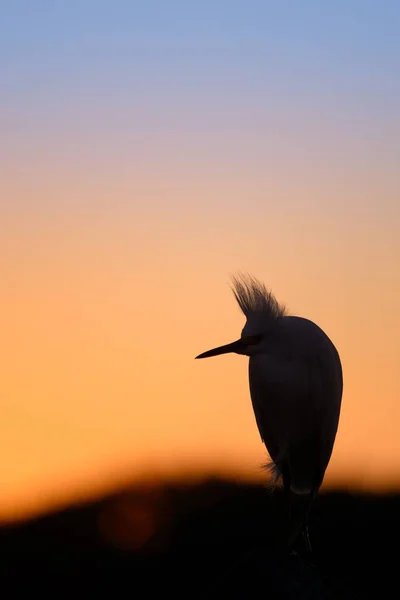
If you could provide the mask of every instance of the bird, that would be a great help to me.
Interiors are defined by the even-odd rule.
[[[266,466],[270,470],[273,489],[282,484],[288,510],[286,533],[282,537],[284,550],[296,554],[295,546],[303,538],[308,552],[312,552],[308,529],[308,521],[310,510],[322,484],[332,453],[338,428],[343,394],[343,376],[341,360],[337,349],[326,333],[315,323],[309,319],[288,313],[285,305],[278,302],[272,291],[252,275],[240,273],[232,277],[231,290],[246,320],[239,339],[199,354],[195,359],[201,359],[229,353],[249,356],[248,370],[250,397],[259,433],[270,459]]]

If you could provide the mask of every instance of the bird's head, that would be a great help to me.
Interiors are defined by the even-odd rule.
[[[233,284],[232,289],[239,306],[246,317],[246,323],[242,331],[240,339],[228,344],[214,348],[196,356],[196,359],[206,358],[228,353],[236,353],[250,356],[262,352],[264,349],[269,333],[279,319],[285,315],[285,307],[279,304],[271,292],[265,286],[253,277],[244,275],[240,275],[233,278]]]

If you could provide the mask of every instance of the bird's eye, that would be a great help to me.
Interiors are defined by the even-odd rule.
[[[254,335],[245,337],[242,341],[247,345],[254,345],[259,343],[262,339],[262,334],[257,334],[259,335]]]

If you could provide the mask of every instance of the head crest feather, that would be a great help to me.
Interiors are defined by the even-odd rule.
[[[246,317],[255,314],[261,314],[271,319],[277,319],[286,315],[286,307],[278,302],[272,292],[267,289],[265,285],[252,276],[241,273],[232,277],[232,290],[240,308]]]

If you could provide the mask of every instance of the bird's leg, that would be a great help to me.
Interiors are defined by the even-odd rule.
[[[309,535],[308,525],[307,521],[306,521],[302,534],[303,540],[305,544],[308,554],[312,555],[312,548]]]
[[[289,551],[291,555],[296,555],[295,546],[299,536],[303,539],[307,553],[311,555],[312,551],[308,529],[308,517],[312,500],[292,495],[290,475],[287,467],[282,467],[282,474],[285,503],[287,511],[287,524],[286,547]]]
[[[311,504],[309,495],[298,495],[289,491],[291,503],[291,517],[289,522],[287,542],[287,547],[291,555],[296,555],[296,546],[301,541],[304,543],[306,554],[312,554],[312,549],[308,529],[308,517]]]
[[[289,524],[291,520],[291,493],[290,486],[291,484],[289,471],[286,465],[281,465],[281,469],[283,485],[284,495],[287,512],[288,518]]]
[[[308,554],[311,555],[312,553],[312,548],[309,535],[308,523],[310,511],[311,511],[311,507],[317,494],[318,493],[314,490],[312,493],[310,501],[307,509],[304,527],[302,534],[303,540],[305,544]]]
[[[290,486],[290,477],[288,469],[284,466],[282,469],[282,474],[284,494],[286,508],[287,512],[287,516],[285,540],[285,547],[287,550],[287,543],[290,538],[290,534],[292,527],[292,520],[293,516],[292,505],[292,496]],[[296,554],[292,547],[290,545],[289,549],[291,554]]]
[[[290,523],[292,517],[291,502],[290,479],[285,477],[283,481],[284,489],[284,493],[287,512],[288,522]]]

